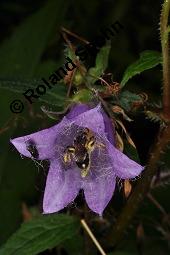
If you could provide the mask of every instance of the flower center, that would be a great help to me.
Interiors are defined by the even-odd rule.
[[[79,132],[74,138],[73,142],[71,145],[67,146],[64,152],[63,158],[65,163],[69,163],[73,160],[81,171],[81,175],[83,178],[87,176],[89,172],[91,163],[91,154],[92,152],[98,144],[96,143],[96,139],[94,134],[90,129],[86,128],[85,128]]]

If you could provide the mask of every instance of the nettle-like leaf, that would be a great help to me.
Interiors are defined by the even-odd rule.
[[[80,225],[76,219],[71,216],[66,215],[62,214],[55,214],[47,216],[42,216],[36,219],[34,219],[26,223],[22,224],[21,228],[17,232],[12,235],[0,250],[0,255],[35,255],[43,251],[54,247],[60,244],[76,235],[79,230]]]
[[[56,32],[60,25],[64,17],[65,12],[67,9],[67,4],[62,1],[49,0],[51,1],[46,1],[46,4],[38,11],[26,19],[22,24],[17,27],[12,35],[9,39],[5,40],[0,48],[0,76],[2,77],[7,76],[12,79],[15,78],[30,78],[34,76],[37,65],[38,66],[41,57],[52,35]]]
[[[74,51],[71,49],[70,48],[70,47],[66,45],[65,50],[64,48],[64,53],[65,57],[68,57],[73,61],[77,59],[77,56],[76,56]]]
[[[33,89],[35,92],[36,95],[36,88],[38,85],[45,84],[41,81],[43,80],[34,79],[26,80],[15,80],[17,81],[11,80],[5,80],[1,79],[0,82],[0,88],[8,90],[19,93],[22,98],[21,99],[21,100],[25,98],[23,94],[25,92],[29,89]],[[65,102],[66,92],[67,91],[66,88],[65,84],[61,82],[58,83],[50,89],[48,87],[46,90],[46,94],[41,96],[37,99],[32,98],[32,101],[35,102],[39,100],[45,103],[51,104],[52,105],[63,106]]]
[[[152,68],[156,66],[157,65],[162,63],[162,56],[160,52],[148,50],[146,51],[145,51],[140,54],[140,58],[128,67],[125,72],[122,79],[121,83],[120,83],[123,88],[128,81],[130,79],[134,76],[138,74],[139,74],[144,71]]]
[[[0,88],[8,89],[17,92],[22,93],[30,88],[34,88],[38,85],[36,81],[28,80],[34,77],[41,77],[42,72],[47,74],[47,64],[49,72],[55,65],[55,62],[51,62],[40,64],[41,57],[49,41],[52,36],[57,30],[61,24],[61,22],[64,18],[65,13],[67,9],[67,4],[61,1],[50,0],[39,10],[35,13],[26,19],[22,24],[17,27],[12,35],[9,39],[5,40],[0,48]],[[65,91],[65,87],[58,84],[52,89],[47,91],[46,95],[40,97],[41,101],[55,105],[61,106],[64,102]],[[46,71],[42,71],[45,69],[46,67]],[[7,79],[4,77],[8,77]]]
[[[129,91],[123,91],[120,95],[119,102],[122,107],[127,111],[129,111],[131,108],[134,102],[141,101],[141,97],[138,95]]]
[[[69,109],[71,106],[71,104],[67,104],[69,105],[65,106],[64,110],[60,111],[57,112],[52,110],[53,109],[46,108],[45,106],[41,106],[41,109],[45,115],[46,114],[49,118],[56,120],[57,120],[62,116],[66,115],[66,113]]]
[[[95,67],[91,67],[88,71],[87,73],[87,77],[86,77],[89,84],[95,83],[104,72],[106,69],[108,64],[108,60],[111,47],[110,43],[108,43],[100,49],[99,53],[97,54]]]

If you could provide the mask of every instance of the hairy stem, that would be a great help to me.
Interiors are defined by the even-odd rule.
[[[168,19],[170,8],[170,0],[165,0],[162,9],[160,21],[161,42],[162,49],[163,63],[163,112],[164,116],[170,118],[170,69],[169,50],[169,37],[170,27],[168,27]]]
[[[122,212],[118,218],[116,224],[113,229],[113,230],[109,235],[109,244],[112,246],[116,245],[121,238],[126,228],[132,219],[140,205],[142,201],[147,194],[150,188],[150,184],[153,177],[156,173],[157,169],[157,165],[161,157],[161,155],[170,141],[170,126],[159,132],[158,140],[153,147],[153,150],[148,164],[144,172],[143,176],[139,181],[132,194],[128,200],[127,203]]]
[[[142,201],[148,193],[153,176],[156,174],[159,162],[161,158],[161,155],[170,141],[170,122],[168,122],[168,125],[164,130],[160,130],[158,137],[158,139],[154,145],[152,150],[151,155],[142,177],[138,182],[132,194],[128,200],[126,205],[117,220],[116,224],[108,237],[109,239],[108,241],[110,245],[115,246],[121,238],[125,230],[134,216],[140,205]],[[170,121],[170,74],[169,51],[169,45],[168,36],[169,34],[168,19],[170,8],[170,0],[165,0],[162,10],[160,23],[161,27],[161,40],[163,60],[163,113],[166,118]]]

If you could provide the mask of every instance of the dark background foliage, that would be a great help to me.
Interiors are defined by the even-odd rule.
[[[32,24],[32,32],[23,31],[28,39],[28,45],[34,48],[33,55],[29,55],[30,60],[22,58],[20,63],[29,62],[24,71],[19,69],[17,75],[11,71],[13,67],[12,57],[6,60],[7,64],[0,60],[0,77],[1,83],[4,79],[9,81],[22,77],[29,78],[40,78],[44,76],[48,76],[51,71],[61,66],[65,61],[63,52],[65,43],[60,34],[60,27],[62,26],[90,41],[100,32],[100,28],[108,27],[117,20],[125,27],[112,39],[110,56],[107,71],[113,73],[113,81],[120,82],[126,67],[139,58],[140,51],[153,50],[161,51],[159,28],[160,9],[163,1],[137,1],[131,0],[121,1],[102,0],[82,1],[56,0],[54,5],[56,9],[56,21],[52,30],[49,25],[53,15],[48,11],[45,22],[39,19],[41,35],[46,34],[48,28],[52,31],[46,39],[42,36],[37,44],[34,41],[34,24]],[[47,172],[45,162],[43,167],[28,159],[22,159],[10,144],[8,139],[31,133],[52,125],[56,122],[49,119],[40,110],[41,102],[35,102],[31,111],[27,104],[22,114],[14,115],[9,108],[10,102],[18,97],[18,93],[0,89],[1,98],[0,103],[1,114],[0,119],[0,243],[3,244],[20,226],[21,222],[30,214],[36,217],[41,209],[44,186]],[[117,248],[120,252],[114,251],[116,255],[141,254],[168,254],[169,240],[169,231],[166,227],[167,218],[150,200],[146,198],[124,238]],[[16,28],[24,22],[26,18],[37,12],[47,1],[0,0],[0,39],[1,45],[8,44],[8,40],[14,32]],[[137,147],[141,163],[145,165],[149,154],[149,150],[152,145],[159,126],[147,119],[145,115],[141,112],[132,116],[134,121],[129,123],[124,120],[124,124],[127,128]],[[129,91],[139,93],[144,92],[149,96],[149,101],[159,103],[161,99],[161,93],[162,73],[159,65],[153,69],[147,71],[129,81],[126,87]],[[107,238],[110,228],[114,228],[115,218],[119,213],[125,201],[119,183],[115,195],[109,205],[109,209],[106,212],[107,224],[104,224],[96,219],[96,215],[92,215],[91,227],[108,252],[112,251],[107,242]],[[78,237],[56,249],[41,254],[82,254],[81,240],[77,242]],[[168,214],[170,209],[169,202],[169,185],[153,190],[153,194]],[[76,214],[76,209],[83,204],[81,193],[74,205],[69,208],[69,212]],[[5,51],[9,49],[4,47],[0,52],[0,59],[4,59]],[[17,57],[17,45],[14,40],[13,53]],[[97,253],[90,242],[91,255]],[[60,107],[56,106],[52,108],[60,111]],[[91,214],[87,208],[89,219]]]

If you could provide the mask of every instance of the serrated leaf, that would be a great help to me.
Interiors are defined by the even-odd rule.
[[[9,80],[0,79],[0,88],[16,92],[18,92],[23,99],[25,99],[23,93],[27,91],[29,89],[35,89],[38,85],[43,84],[42,80],[35,79],[29,80]],[[46,90],[46,94],[42,96],[41,96],[37,99],[33,100],[33,102],[39,101],[38,100],[52,105],[63,106],[65,102],[66,92],[67,92],[65,84],[64,84],[61,82],[59,82],[50,89],[48,87]]]
[[[122,108],[123,108],[127,111],[129,111],[131,108],[133,103],[139,101],[141,101],[141,97],[138,95],[129,91],[123,91],[120,95],[119,102]]]
[[[60,82],[56,84],[53,88],[48,90],[45,95],[39,98],[39,100],[55,106],[60,106],[60,107],[64,106],[64,105],[66,101],[66,97],[67,89],[64,83]]]
[[[58,118],[59,120],[59,117],[63,116],[61,115],[66,115],[66,113],[69,109],[71,105],[69,104],[68,104],[63,111],[58,111],[60,112],[53,111],[48,109],[44,106],[41,107],[41,109],[49,118],[57,120]]]
[[[77,57],[72,49],[69,48],[71,47],[66,46],[65,50],[64,48],[64,53],[65,57],[69,57],[72,61],[73,59],[73,61],[77,59]]]
[[[42,216],[37,219],[34,219],[26,223],[22,224],[21,228],[9,238],[5,245],[0,249],[0,255],[35,255],[47,249],[52,248],[60,244],[64,241],[72,237],[78,232],[79,228],[79,224],[77,220],[71,216],[66,215],[62,214],[55,214],[47,216]]]
[[[106,69],[108,64],[108,60],[111,47],[110,43],[108,44],[107,44],[101,48],[98,54],[97,54],[95,67],[90,68],[87,73],[87,81],[92,84],[93,83],[95,83],[104,72]]]
[[[46,4],[38,11],[26,19],[22,24],[17,27],[12,35],[9,39],[5,40],[0,48],[0,76],[6,76],[12,78],[16,77],[17,78],[28,78],[33,77],[36,68],[40,61],[40,59],[49,40],[53,34],[59,27],[64,16],[65,10],[67,10],[67,4],[62,1],[49,0],[51,1],[46,1]]]
[[[127,83],[129,79],[138,74],[139,74],[144,71],[152,68],[156,66],[157,65],[162,63],[162,56],[160,52],[147,50],[148,51],[144,51],[140,54],[140,58],[128,67],[125,72],[122,79],[121,83],[121,87],[124,87],[126,83]]]

